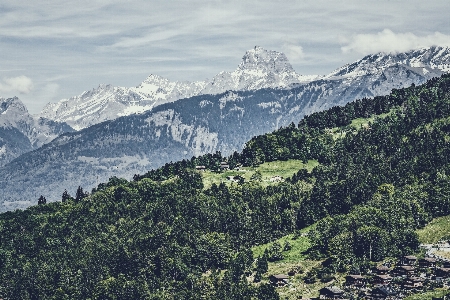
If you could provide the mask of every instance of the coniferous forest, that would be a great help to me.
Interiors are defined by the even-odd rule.
[[[308,254],[315,257],[331,257],[330,271],[344,271],[389,257],[396,257],[416,251],[419,243],[415,230],[424,226],[433,218],[450,214],[450,75],[444,75],[421,85],[392,91],[390,95],[360,100],[305,117],[296,124],[250,139],[242,152],[226,157],[216,153],[168,164],[145,174],[136,174],[131,181],[114,177],[88,193],[80,187],[73,197],[66,191],[61,191],[62,202],[40,204],[22,211],[7,212],[0,215],[0,297],[4,299],[279,299],[276,289],[267,283],[253,283],[246,278],[264,269],[264,257],[254,257],[250,247],[270,242],[285,235],[315,224],[309,235],[312,246]],[[284,182],[265,186],[257,180],[205,187],[196,166],[203,166],[210,170],[219,170],[222,161],[226,161],[231,169],[237,166],[257,166],[263,163],[290,159],[319,161],[319,165],[310,172],[302,169]]]

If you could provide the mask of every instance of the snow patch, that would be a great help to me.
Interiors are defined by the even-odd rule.
[[[277,102],[265,102],[263,103],[259,103],[258,106],[264,108],[264,109],[267,108],[272,107],[277,108],[281,108],[281,104]]]

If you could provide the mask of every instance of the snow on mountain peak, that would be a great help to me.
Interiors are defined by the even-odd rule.
[[[324,77],[327,79],[352,78],[364,75],[381,73],[387,68],[397,65],[403,65],[404,67],[415,68],[423,68],[422,72],[425,73],[433,72],[437,74],[450,71],[450,49],[447,47],[434,46],[432,47],[419,49],[401,53],[384,53],[382,52],[368,55],[361,59],[337,69]]]
[[[7,98],[9,99],[1,98],[0,99],[0,114],[5,114],[9,113],[13,110],[17,113],[21,114],[28,113],[28,110],[18,97],[15,97],[11,98]]]
[[[279,52],[270,50],[266,50],[260,46],[256,46],[252,49],[247,51],[238,67],[238,70],[262,70],[268,72],[280,73],[287,72],[295,72],[284,53]]]
[[[101,85],[96,89],[85,92],[79,96],[68,99],[64,99],[55,104],[48,104],[39,115],[53,120],[66,122],[76,129],[81,129],[106,120],[114,119],[120,116],[144,112],[158,105],[202,94],[218,94],[230,90],[253,90],[265,88],[287,88],[314,80],[318,76],[303,76],[296,73],[284,53],[268,50],[256,45],[253,49],[247,51],[235,71],[231,72],[221,72],[210,80],[191,82],[183,82],[173,81],[154,74],[149,75],[139,86],[129,88],[123,87],[114,87],[110,85]]]

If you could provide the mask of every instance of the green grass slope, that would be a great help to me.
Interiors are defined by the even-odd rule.
[[[209,171],[209,170],[202,172],[203,181],[205,188],[209,188],[214,183],[218,185],[222,182],[230,185],[232,181],[227,180],[227,176],[242,176],[246,181],[250,181],[253,175],[258,171],[262,174],[261,183],[264,186],[276,184],[275,182],[271,182],[271,178],[275,176],[280,176],[285,179],[290,177],[301,169],[306,169],[309,173],[315,167],[320,164],[315,160],[310,160],[305,164],[300,160],[290,159],[292,160],[282,161],[267,162],[255,167],[242,167],[238,170],[232,170],[221,172],[221,173]]]
[[[440,217],[434,219],[428,224],[423,228],[416,231],[419,237],[419,241],[422,243],[429,244],[436,243],[443,239],[450,239],[450,215],[446,216]]]

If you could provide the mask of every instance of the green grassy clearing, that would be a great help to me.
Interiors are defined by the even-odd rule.
[[[305,274],[314,268],[319,266],[322,261],[311,260],[307,258],[305,253],[311,246],[309,239],[306,235],[301,235],[308,232],[314,225],[311,226],[300,231],[300,236],[292,234],[290,234],[276,240],[280,245],[284,245],[286,241],[293,247],[289,250],[283,252],[284,255],[284,259],[276,262],[269,262],[268,272],[264,274],[262,282],[268,282],[269,275],[278,274],[288,274],[289,271],[293,269],[300,269],[303,271],[292,276],[289,279],[290,284],[284,287],[277,288],[277,290],[280,295],[281,299],[286,299],[291,300],[304,298],[319,297],[319,290],[326,286],[341,283],[344,281],[344,277],[339,275],[336,276],[336,280],[327,283],[323,283],[319,281],[311,284],[306,284],[304,281]],[[252,250],[255,257],[261,256],[264,252],[273,242],[253,247]]]
[[[302,260],[306,258],[304,252],[308,250],[310,246],[310,243],[308,237],[302,236],[295,238],[293,233],[283,237],[276,241],[283,246],[287,241],[292,246],[291,250],[285,251],[283,253],[285,258],[279,262],[287,263],[295,263]],[[252,250],[255,257],[262,256],[265,250],[265,249],[269,248],[272,243],[261,245],[253,247]]]
[[[366,127],[369,125],[369,121],[371,123],[373,123],[376,118],[380,118],[381,119],[386,117],[392,113],[393,111],[392,109],[390,112],[378,115],[374,115],[368,118],[361,118],[353,119],[350,125],[352,127],[359,129],[362,127]]]
[[[392,113],[395,110],[391,110],[390,112],[378,115],[374,115],[368,118],[361,118],[353,119],[350,124],[349,127],[353,127],[354,129],[358,130],[362,128],[366,128],[370,125],[368,124],[374,122],[376,118],[384,118]],[[334,140],[345,137],[345,134],[346,136],[348,130],[345,129],[345,127],[336,127],[334,128],[328,129],[328,131],[332,136]]]
[[[434,253],[439,256],[444,257],[448,259],[450,259],[450,252],[446,251],[435,251]]]
[[[202,172],[204,187],[209,188],[214,183],[218,185],[222,182],[229,184],[233,183],[227,179],[227,176],[242,176],[246,182],[250,181],[253,174],[257,171],[261,172],[262,176],[262,185],[266,186],[274,183],[269,180],[274,176],[280,176],[284,178],[290,177],[301,169],[306,169],[309,173],[316,166],[320,164],[314,160],[310,160],[305,164],[300,160],[289,160],[287,161],[281,161],[267,162],[256,167],[244,167],[239,170],[231,170],[218,173],[209,171]]]
[[[423,228],[418,230],[417,231],[419,238],[419,242],[428,244],[435,243],[445,238],[449,239],[450,235],[450,215],[445,216],[433,219],[430,223]]]

